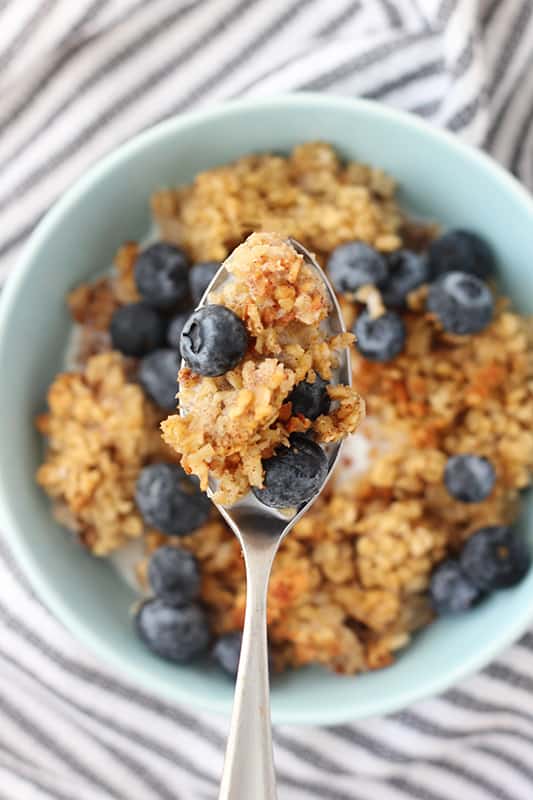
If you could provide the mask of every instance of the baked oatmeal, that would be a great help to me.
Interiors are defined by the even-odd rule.
[[[48,393],[48,411],[37,418],[37,428],[47,439],[48,448],[45,462],[38,470],[37,479],[54,501],[57,518],[72,529],[88,549],[96,555],[103,556],[144,533],[144,523],[134,501],[135,486],[140,470],[145,464],[162,459],[172,460],[172,453],[161,440],[157,430],[163,414],[145,397],[141,388],[132,379],[131,370],[125,358],[116,351],[108,351],[89,357],[83,371],[62,373],[56,377]]]
[[[529,485],[533,463],[533,326],[495,290],[491,252],[478,235],[463,231],[440,232],[436,225],[411,222],[397,205],[394,181],[377,169],[356,163],[342,163],[329,144],[313,143],[298,146],[289,156],[255,155],[199,174],[190,186],[158,190],[152,198],[153,213],[166,249],[129,243],[120,250],[113,275],[76,289],[69,301],[77,326],[77,370],[57,377],[50,390],[49,410],[38,422],[50,445],[38,477],[64,522],[93,554],[125,553],[124,541],[138,540],[136,573],[140,589],[153,596],[136,626],[146,642],[146,627],[162,614],[176,633],[173,651],[162,652],[158,642],[148,642],[160,655],[179,661],[207,648],[206,625],[215,644],[214,655],[227,671],[233,671],[244,617],[245,575],[238,542],[214,511],[208,517],[198,486],[178,467],[176,454],[162,443],[157,430],[178,390],[173,357],[194,301],[183,296],[187,276],[197,298],[215,267],[254,231],[292,236],[317,255],[337,289],[347,328],[359,338],[352,348],[354,387],[366,401],[367,415],[358,432],[347,441],[333,480],[283,543],[275,560],[269,591],[269,640],[276,669],[319,663],[338,672],[352,674],[389,665],[415,632],[440,614],[465,610],[491,592],[517,582],[526,572],[530,558],[512,524],[518,515],[521,491]],[[109,333],[114,314],[129,303],[144,306],[129,312],[143,321],[145,336],[127,343],[138,355],[123,355]],[[157,308],[157,269],[141,291],[135,278],[140,253],[172,279],[174,307]],[[304,406],[317,436],[326,377],[320,372],[298,400]],[[144,311],[145,302],[168,325],[166,341],[159,322]],[[178,646],[183,628],[197,632],[185,649]],[[189,520],[176,531],[175,519],[187,510]],[[155,352],[142,352],[148,342],[158,342]],[[281,417],[290,413],[282,402]]]
[[[223,263],[229,276],[220,289],[209,294],[209,305],[192,315],[182,335],[182,354],[186,362],[179,373],[179,403],[187,412],[185,416],[173,415],[162,423],[163,439],[179,453],[184,471],[197,475],[203,490],[207,490],[209,474],[217,481],[216,502],[230,506],[247,494],[251,488],[264,486],[264,459],[272,456],[279,447],[290,447],[292,434],[311,430],[317,443],[332,443],[355,430],[363,413],[360,396],[350,386],[326,385],[324,395],[337,406],[330,409],[327,400],[325,411],[314,420],[306,417],[292,400],[292,390],[303,382],[329,381],[338,362],[336,353],[353,342],[353,334],[346,333],[328,339],[320,325],[330,313],[329,303],[321,281],[291,244],[275,233],[251,234]],[[230,310],[238,319],[217,321],[221,308]],[[236,349],[236,359],[227,359],[228,347],[233,350],[241,332],[242,347]],[[193,348],[186,341],[193,335],[202,338],[201,346]],[[218,369],[212,367],[221,357],[227,362]],[[213,319],[210,330],[204,330],[206,320]]]

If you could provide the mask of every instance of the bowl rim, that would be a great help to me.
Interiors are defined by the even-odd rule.
[[[269,107],[274,111],[311,105],[322,111],[352,110],[417,131],[472,161],[489,173],[527,210],[533,226],[533,198],[517,180],[487,154],[467,144],[450,132],[435,127],[408,112],[398,110],[371,100],[307,92],[299,92],[266,97],[248,98],[219,103],[206,108],[170,117],[129,139],[93,164],[49,209],[31,234],[0,296],[0,342],[4,340],[10,314],[19,293],[32,270],[35,257],[44,241],[72,206],[110,170],[120,163],[134,158],[137,152],[167,137],[205,122],[214,123],[223,117]],[[171,699],[165,690],[160,688],[158,679],[125,659],[89,629],[70,609],[67,603],[46,577],[46,573],[32,556],[31,548],[18,533],[19,525],[6,488],[0,461],[0,517],[7,540],[29,581],[48,608],[72,634],[104,663],[108,663],[140,686],[172,701],[184,703],[197,709],[226,714],[228,710],[227,700],[222,698],[203,699],[200,695],[193,695],[176,682]],[[423,686],[409,686],[397,692],[392,700],[375,696],[353,708],[348,703],[341,708],[331,707],[318,710],[308,707],[287,711],[273,706],[273,720],[275,724],[326,725],[394,712],[416,701],[438,694],[451,685],[481,668],[521,635],[533,618],[533,609],[525,604],[520,614],[512,619],[500,634],[443,675],[429,675]]]

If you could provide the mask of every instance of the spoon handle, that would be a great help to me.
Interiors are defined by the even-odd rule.
[[[247,579],[247,600],[241,653],[235,691],[234,702],[219,796],[220,800],[276,800],[277,794],[273,760],[270,711],[266,608],[268,583],[273,559],[277,548],[275,540],[269,547],[255,547],[253,541],[243,542]]]

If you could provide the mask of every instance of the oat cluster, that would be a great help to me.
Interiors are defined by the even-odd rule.
[[[186,411],[185,416],[173,415],[162,423],[163,437],[181,456],[181,463],[186,471],[199,477],[202,489],[208,489],[208,475],[217,481],[216,501],[229,506],[248,493],[251,486],[263,486],[262,460],[271,456],[277,447],[289,444],[289,434],[313,428],[318,442],[333,442],[354,431],[361,420],[363,410],[360,396],[348,386],[330,386],[334,410],[312,422],[301,415],[292,413],[292,407],[287,398],[293,388],[302,380],[314,382],[317,374],[329,380],[337,363],[336,351],[353,341],[353,334],[343,334],[328,339],[320,326],[330,312],[327,298],[320,280],[293,247],[276,233],[251,234],[225,262],[229,278],[219,290],[210,296],[209,301],[228,307],[241,318],[248,332],[250,345],[243,361],[220,377],[201,377],[185,367],[179,373],[179,403]]]
[[[38,430],[47,437],[47,456],[37,474],[37,480],[54,501],[58,519],[77,534],[84,545],[96,555],[104,556],[131,540],[144,534],[144,524],[134,502],[135,485],[141,467],[153,460],[171,459],[172,455],[161,440],[158,429],[162,414],[145,397],[140,387],[133,381],[127,360],[117,352],[109,351],[90,357],[82,371],[61,373],[55,379],[48,392],[48,411],[37,418]]]
[[[234,163],[199,173],[190,186],[158,191],[152,196],[152,209],[163,239],[183,246],[195,261],[222,260],[252,232],[275,231],[284,236],[291,236],[322,258],[340,243],[360,239],[385,252],[397,249],[401,243],[400,232],[404,218],[395,198],[395,182],[381,170],[355,162],[343,163],[330,144],[312,142],[295,147],[289,157],[266,154],[246,156]]]

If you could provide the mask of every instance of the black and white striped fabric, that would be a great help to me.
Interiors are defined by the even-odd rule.
[[[174,113],[227,98],[304,89],[370,97],[415,112],[491,152],[527,184],[533,187],[533,0],[149,0],[5,0],[0,3],[0,272],[2,279],[14,268],[20,247],[53,201],[95,160],[137,132]],[[4,542],[0,548],[0,800],[209,800],[216,797],[227,721],[161,702],[95,661],[42,606],[19,571]],[[452,800],[530,800],[533,796],[533,634],[529,634],[485,670],[442,695],[389,717],[325,729],[278,729],[274,737],[282,800]]]

